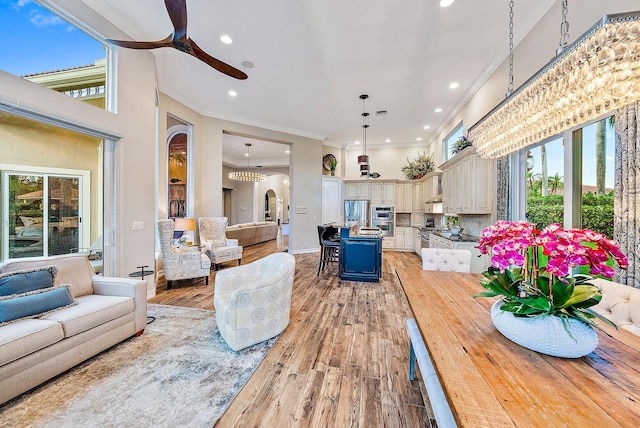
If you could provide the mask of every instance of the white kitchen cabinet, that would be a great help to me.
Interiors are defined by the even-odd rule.
[[[436,196],[440,195],[440,188],[441,176],[442,174],[438,172],[434,172],[427,175],[425,179],[422,184],[423,206],[423,213],[433,213],[433,201]]]
[[[333,177],[322,177],[322,224],[333,223],[342,224],[342,179]]]
[[[413,248],[415,252],[419,255],[421,255],[421,239],[419,235],[419,229],[417,228],[412,228],[413,242]]]
[[[481,254],[477,248],[475,248],[478,242],[470,242],[456,241],[445,238],[432,233],[430,236],[430,248],[453,249],[465,249],[471,251],[471,272],[478,273],[485,271],[490,266],[490,260],[489,255]]]
[[[386,236],[387,237],[383,237],[382,244],[382,248],[385,249],[395,249],[395,241],[394,237],[390,237]]]
[[[400,183],[395,185],[395,209],[396,213],[412,213],[413,184]]]
[[[422,181],[412,184],[413,191],[412,206],[412,212],[417,213],[422,213],[424,205],[423,203],[424,199],[423,198],[423,194]]]
[[[350,200],[367,200],[371,199],[371,184],[368,182],[349,182],[345,184],[345,199]]]
[[[377,183],[371,183],[371,203],[381,205],[379,204],[391,205],[395,205],[395,183],[383,182],[379,182]]]
[[[474,147],[468,147],[443,164],[438,167],[442,170],[443,208],[444,213],[459,214],[490,214],[493,209],[493,189],[494,159],[482,159],[475,151]]]
[[[413,250],[413,239],[414,241],[412,230],[414,229],[410,227],[396,227],[395,234],[395,250]]]

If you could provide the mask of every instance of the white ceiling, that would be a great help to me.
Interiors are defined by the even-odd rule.
[[[351,146],[362,137],[362,92],[370,95],[365,105],[370,114],[367,147],[395,145],[402,146],[430,143],[508,53],[508,0],[456,0],[449,8],[440,8],[438,0],[235,0],[188,0],[188,35],[209,54],[248,73],[248,80],[240,81],[222,74],[191,56],[169,48],[156,49],[160,90],[203,114],[324,140],[325,144],[340,147]],[[162,0],[82,0],[135,41],[162,40],[174,31]],[[519,41],[556,0],[516,1],[515,40]],[[244,153],[246,148],[240,138],[225,138],[225,156],[231,147]],[[251,158],[265,164],[270,158],[261,159],[259,143],[251,149]],[[225,46],[219,39],[222,34],[231,35],[234,43]],[[108,38],[123,39],[123,34],[104,34]],[[254,68],[243,68],[242,61],[252,61]],[[447,87],[454,81],[461,85],[453,91]],[[378,110],[387,110],[387,116],[376,116]],[[227,94],[230,89],[238,93],[234,99]]]

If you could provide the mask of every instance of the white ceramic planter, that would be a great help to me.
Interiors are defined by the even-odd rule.
[[[578,358],[586,355],[595,350],[598,344],[598,336],[592,327],[576,319],[571,318],[567,319],[565,324],[561,318],[556,316],[516,317],[510,312],[499,310],[504,301],[498,299],[491,308],[491,317],[495,326],[506,338],[526,348],[548,355],[566,358]]]

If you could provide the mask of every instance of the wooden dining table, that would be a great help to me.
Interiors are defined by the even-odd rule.
[[[583,358],[567,359],[548,356],[522,347],[505,338],[493,325],[490,315],[490,306],[498,298],[473,298],[474,294],[484,290],[479,283],[479,275],[411,269],[397,269],[397,275],[402,285],[455,420],[459,427],[620,427],[640,427],[640,338],[626,331],[603,327],[610,335],[598,332],[599,344],[595,351]]]

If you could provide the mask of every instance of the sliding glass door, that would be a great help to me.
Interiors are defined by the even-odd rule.
[[[2,205],[5,211],[3,216],[6,220],[3,225],[2,235],[4,252],[9,259],[64,254],[79,250],[82,242],[82,194],[83,176],[11,172],[4,172],[2,177],[3,189]]]

